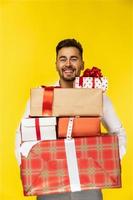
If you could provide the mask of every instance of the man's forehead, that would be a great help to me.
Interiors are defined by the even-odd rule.
[[[75,47],[64,47],[60,49],[58,53],[58,57],[67,56],[81,56],[79,50]]]

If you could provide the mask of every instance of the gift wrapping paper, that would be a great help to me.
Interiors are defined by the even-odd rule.
[[[21,122],[21,141],[24,142],[28,141],[45,140],[52,140],[56,139],[56,117],[46,117],[42,118],[24,118]]]
[[[71,136],[74,137],[93,136],[100,135],[101,131],[100,122],[100,118],[98,117],[74,117],[73,119],[72,132]],[[69,120],[71,118],[67,117],[59,117],[57,121],[58,121],[57,125],[57,134],[59,138],[65,138],[67,133],[68,126]]]
[[[74,88],[100,88],[104,91],[107,90],[108,85],[108,81],[106,77],[76,77],[74,83]]]
[[[43,141],[33,146],[29,153],[27,157],[22,156],[21,171],[21,175],[24,193],[25,196],[33,195],[37,195],[54,194],[73,191],[87,190],[91,189],[106,188],[117,188],[121,187],[121,169],[119,156],[118,143],[118,139],[116,135],[108,135],[104,136],[98,136],[92,137],[76,138],[68,141],[63,139],[47,141]],[[73,157],[75,153],[75,158],[71,158],[71,150]],[[68,142],[68,146],[66,145]]]
[[[31,89],[30,102],[30,115],[33,116],[102,116],[103,111],[102,108],[103,95],[101,89],[96,89],[82,88],[76,89],[78,88],[54,88],[54,90],[50,90],[44,91],[47,89],[45,88],[33,88]]]

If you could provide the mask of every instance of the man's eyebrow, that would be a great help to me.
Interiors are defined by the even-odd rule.
[[[62,56],[64,55],[58,57],[60,58],[58,59],[62,58],[66,58],[66,56]]]
[[[78,58],[78,56],[74,56],[76,55],[72,56],[70,57],[72,58]]]
[[[69,56],[72,58],[78,58],[78,56],[72,55],[74,56]],[[63,55],[58,58],[66,58],[66,56],[63,56]]]

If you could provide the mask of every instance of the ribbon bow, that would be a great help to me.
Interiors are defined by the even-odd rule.
[[[92,69],[86,69],[83,74],[82,76],[85,77],[99,77],[97,78],[103,77],[102,72],[101,74],[101,69],[100,69],[96,67],[92,67]]]

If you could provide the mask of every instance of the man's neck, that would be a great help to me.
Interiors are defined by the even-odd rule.
[[[66,81],[60,80],[59,83],[62,89],[63,88],[73,88],[73,81]]]

